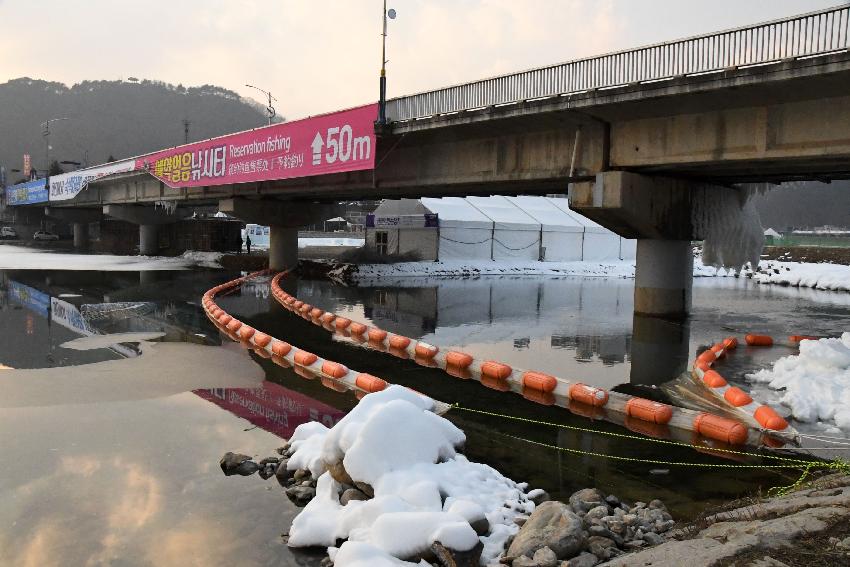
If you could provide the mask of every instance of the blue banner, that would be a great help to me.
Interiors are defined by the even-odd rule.
[[[37,180],[18,184],[6,188],[6,205],[16,205],[31,204],[47,202],[49,195],[45,178]]]
[[[44,318],[48,318],[51,301],[51,296],[29,286],[17,282],[12,280],[8,280],[8,290],[9,298],[16,303],[40,315]]]

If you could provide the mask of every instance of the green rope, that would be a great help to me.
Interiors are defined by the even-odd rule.
[[[456,402],[451,408],[458,410],[539,425],[608,436],[646,442],[650,442],[687,448],[699,448],[694,445],[682,442],[600,430],[532,419],[465,407]],[[706,447],[712,451],[720,452],[737,455],[777,460],[789,463],[797,463],[797,466],[805,466],[814,461],[764,454],[729,449]]]

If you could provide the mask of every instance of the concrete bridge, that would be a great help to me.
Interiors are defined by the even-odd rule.
[[[639,239],[635,307],[638,313],[671,317],[685,316],[690,306],[691,266],[690,240],[705,237],[692,219],[694,210],[743,183],[850,178],[850,6],[846,5],[780,20],[603,55],[391,99],[386,104],[387,123],[372,126],[378,105],[358,109],[371,116],[369,132],[337,124],[324,132],[324,121],[303,138],[307,164],[279,161],[279,167],[307,168],[311,155],[317,170],[298,175],[258,173],[232,179],[221,160],[223,176],[172,177],[159,166],[173,154],[209,159],[217,144],[229,144],[230,158],[261,149],[262,142],[241,143],[248,134],[265,138],[281,152],[306,129],[315,121],[336,119],[330,115],[234,135],[233,144],[225,137],[136,158],[131,167],[90,180],[71,199],[53,200],[53,181],[47,213],[78,223],[103,214],[140,224],[140,252],[150,252],[158,223],[173,221],[175,206],[210,202],[244,220],[271,226],[270,264],[274,269],[290,265],[297,259],[297,228],[319,219],[339,200],[458,195],[569,193],[572,208],[626,237]],[[351,158],[349,167],[338,167],[346,154]],[[332,151],[336,167],[328,167]],[[249,167],[243,160],[236,173]]]

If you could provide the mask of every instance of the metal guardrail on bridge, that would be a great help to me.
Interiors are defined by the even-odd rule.
[[[850,6],[844,5],[819,11],[710,34],[587,58],[387,100],[387,119],[393,121],[403,121],[454,112],[631,84],[650,82],[686,75],[693,75],[737,67],[754,66],[794,58],[805,57],[847,49],[850,45]]]

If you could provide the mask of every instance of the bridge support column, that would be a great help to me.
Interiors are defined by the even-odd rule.
[[[693,256],[691,250],[690,241],[674,240],[660,240],[638,239],[637,244],[634,302],[635,314],[677,319],[686,317],[690,310],[693,273]]]
[[[296,267],[298,260],[298,227],[288,227],[277,225],[271,225],[268,256],[269,260],[269,269],[277,271],[281,271],[286,269]]]
[[[158,227],[154,224],[141,224],[139,227],[139,255],[156,255],[158,252]]]
[[[75,222],[73,225],[73,246],[77,249],[85,249],[88,245],[88,223]]]

